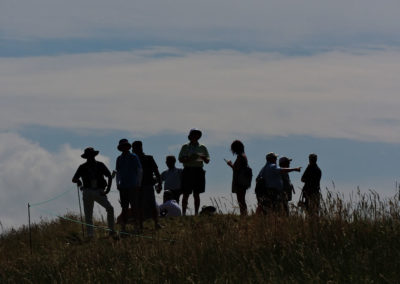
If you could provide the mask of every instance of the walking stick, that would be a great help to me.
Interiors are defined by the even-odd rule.
[[[80,216],[82,231],[82,235],[83,237],[85,236],[84,231],[84,226],[83,222],[82,211],[80,197],[80,188],[78,184],[77,186],[78,200],[79,204]]]
[[[31,255],[33,254],[32,245],[32,241],[31,226],[30,208],[31,207],[29,203],[28,204],[28,220],[29,236],[29,242]]]

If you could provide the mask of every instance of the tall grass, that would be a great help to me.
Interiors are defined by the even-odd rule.
[[[0,244],[0,282],[45,283],[49,282],[72,283],[82,282],[93,283],[121,282],[144,283],[319,283],[398,283],[400,278],[400,248],[399,195],[389,199],[381,199],[375,191],[365,194],[358,192],[346,199],[339,193],[328,192],[323,200],[320,217],[307,217],[299,208],[293,207],[290,217],[273,215],[240,217],[232,214],[219,214],[212,216],[186,217],[163,220],[165,228],[157,232],[153,231],[151,222],[147,223],[144,236],[125,238],[117,241],[106,237],[106,232],[98,231],[95,240],[88,242],[81,239],[80,225],[61,220],[45,221],[33,225],[32,231],[34,240],[33,254],[30,255],[27,227],[2,233]],[[223,208],[221,201],[214,200]]]

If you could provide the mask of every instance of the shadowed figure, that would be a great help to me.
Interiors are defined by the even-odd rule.
[[[232,161],[227,161],[228,166],[232,167],[233,172],[232,183],[232,193],[236,193],[237,199],[239,206],[240,210],[240,214],[243,216],[247,215],[247,206],[245,198],[246,192],[248,188],[241,180],[242,178],[242,174],[248,166],[248,160],[245,151],[243,143],[239,140],[235,140],[231,145],[231,152],[238,157],[233,164]]]
[[[182,212],[184,216],[186,213],[189,195],[193,193],[195,211],[195,215],[198,215],[200,204],[200,194],[205,192],[205,172],[203,168],[204,163],[208,164],[210,160],[210,156],[206,147],[198,142],[202,135],[201,131],[197,129],[192,129],[188,135],[189,143],[182,146],[179,155],[179,161],[183,164],[184,168],[182,174],[182,190],[183,194],[182,203]]]
[[[307,212],[311,215],[316,216],[319,214],[320,206],[320,200],[321,196],[320,191],[320,182],[322,174],[320,169],[317,164],[317,154],[309,154],[309,164],[306,169],[301,179],[304,184],[302,191],[302,196],[304,200],[304,204]]]
[[[158,167],[152,155],[146,155],[143,151],[142,141],[136,141],[132,143],[132,152],[138,156],[142,166],[143,172],[142,182],[141,187],[141,197],[142,211],[141,222],[143,219],[151,216],[154,220],[155,228],[157,229],[161,228],[159,221],[158,214],[159,216],[157,204],[155,198],[154,186],[156,186],[157,193],[161,193],[162,186],[161,177],[159,172]]]
[[[101,162],[95,160],[95,158],[99,152],[90,147],[85,149],[81,157],[87,160],[84,164],[80,165],[73,177],[72,182],[77,184],[83,192],[82,195],[87,233],[89,238],[93,237],[93,219],[92,221],[94,201],[96,202],[106,209],[107,213],[107,220],[109,232],[110,235],[114,235],[114,210],[107,198],[107,195],[110,191],[112,183],[112,175],[106,166]],[[103,178],[108,177],[108,182]]]
[[[164,183],[164,191],[170,191],[177,203],[179,204],[179,202],[180,196],[182,192],[181,190],[182,186],[181,187],[182,181],[182,169],[178,168],[175,167],[176,161],[176,160],[175,156],[171,155],[166,157],[166,165],[169,168],[161,173],[161,178]]]

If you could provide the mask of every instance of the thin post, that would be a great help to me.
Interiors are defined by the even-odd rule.
[[[33,254],[32,243],[31,225],[30,207],[31,207],[29,203],[28,204],[28,221],[29,237],[29,242],[31,255]]]
[[[82,231],[82,236],[85,237],[84,230],[84,226],[83,222],[82,211],[80,197],[80,189],[78,185],[77,186],[78,199],[80,214],[81,225]]]

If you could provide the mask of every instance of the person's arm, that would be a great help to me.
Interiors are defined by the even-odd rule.
[[[309,171],[309,167],[307,167],[301,178],[301,180],[304,184],[305,183],[308,181]]]
[[[137,167],[136,166],[137,172],[137,181],[136,188],[139,189],[141,187],[143,175],[143,170],[142,165],[139,158],[135,155],[135,159]]]
[[[210,161],[210,156],[208,150],[204,145],[203,147],[204,153],[205,154],[200,156],[204,163],[208,164]]]
[[[80,188],[82,187],[81,174],[81,165],[77,170],[72,179],[72,182],[78,184],[76,185]]]
[[[102,163],[103,171],[103,175],[108,178],[107,186],[104,192],[102,193],[107,194],[110,192],[112,184],[112,178],[113,180],[111,173],[107,167]]]
[[[159,172],[158,167],[153,157],[152,156],[153,172],[156,178],[157,184],[157,193],[160,193],[162,189],[162,183],[161,176]]]
[[[298,168],[280,168],[281,173],[287,173],[295,171],[299,172],[301,171],[301,167],[296,167]]]
[[[118,157],[116,161],[116,170],[115,168],[116,174],[116,184],[118,189],[119,189],[120,181],[121,181],[120,174],[120,158]]]

